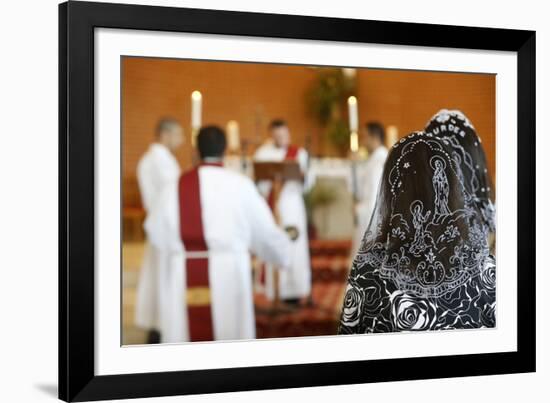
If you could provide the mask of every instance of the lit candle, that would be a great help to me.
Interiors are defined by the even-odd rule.
[[[191,125],[192,129],[198,130],[201,126],[202,110],[202,94],[198,91],[193,91],[191,95],[191,99],[192,103],[191,108]]]
[[[226,129],[228,141],[228,146],[229,150],[233,152],[237,152],[240,148],[239,123],[234,120],[232,120],[227,123]]]
[[[350,135],[350,150],[354,153],[358,152],[359,148],[359,144],[358,133],[356,132],[352,132]]]
[[[397,142],[398,138],[398,129],[395,125],[391,125],[387,127],[386,132],[386,147],[389,148],[391,147]]]
[[[354,153],[358,151],[359,147],[358,130],[358,111],[357,98],[354,96],[350,96],[348,99],[349,129],[350,127],[350,150]]]
[[[348,103],[349,123],[350,131],[353,132],[357,132],[358,130],[358,111],[357,98],[354,96],[350,96],[348,99]]]

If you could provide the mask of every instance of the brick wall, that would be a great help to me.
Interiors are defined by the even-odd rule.
[[[441,108],[460,109],[469,117],[481,138],[487,157],[490,172],[494,179],[495,167],[495,127],[496,123],[495,76],[484,74],[447,73],[380,70],[360,70],[358,84],[359,113],[361,121],[373,119],[379,120],[385,124],[392,124],[398,127],[400,136],[423,128],[429,119]]]

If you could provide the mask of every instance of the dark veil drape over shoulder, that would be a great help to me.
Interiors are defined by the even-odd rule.
[[[442,109],[434,115],[426,125],[424,131],[447,142],[452,156],[460,166],[464,177],[464,184],[469,195],[474,198],[483,217],[484,224],[488,226],[491,232],[496,232],[496,214],[494,204],[494,188],[487,167],[486,155],[480,137],[468,117],[459,110]]]
[[[373,214],[350,272],[341,318],[339,334],[488,327],[495,326],[495,261],[489,253],[487,238],[488,228],[484,223],[482,213],[464,182],[465,178],[460,161],[456,159],[448,141],[429,133],[415,132],[402,139],[393,146],[386,162]]]

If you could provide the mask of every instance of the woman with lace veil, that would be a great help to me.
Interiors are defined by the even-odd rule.
[[[393,145],[385,165],[374,211],[349,275],[339,329],[339,334],[478,328],[495,326],[495,302],[496,267],[487,242],[488,229],[479,205],[475,201],[459,160],[455,158],[449,142],[430,133],[414,132]]]

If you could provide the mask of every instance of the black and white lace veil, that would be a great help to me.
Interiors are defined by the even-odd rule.
[[[449,142],[430,133],[415,132],[402,139],[392,147],[385,165],[374,211],[358,252],[353,262],[344,303],[342,324],[339,333],[360,333],[372,331],[373,323],[383,324],[388,323],[387,328],[374,331],[392,331],[389,322],[377,318],[391,299],[389,289],[422,299],[433,300],[451,293],[482,271],[489,256],[487,237],[488,227],[484,225],[481,211],[469,193],[461,162],[457,159]]]
[[[493,234],[496,230],[496,211],[494,201],[494,188],[487,167],[486,155],[481,140],[475,128],[466,115],[459,110],[442,109],[433,116],[426,125],[424,131],[448,141],[454,159],[460,164],[464,179],[464,184],[469,195],[474,198],[483,216],[483,220]]]

